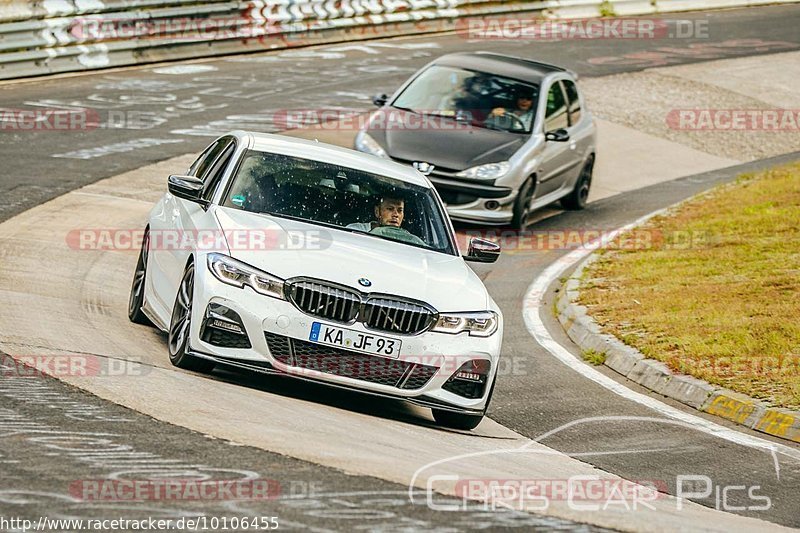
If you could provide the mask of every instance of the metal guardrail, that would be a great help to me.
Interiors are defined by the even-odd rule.
[[[530,1],[459,0],[230,0],[72,0],[27,2],[10,0],[0,4],[0,80],[31,76],[245,52],[249,52],[416,33],[424,33],[454,29],[459,18],[527,11],[549,18],[580,18],[611,14],[636,15],[711,7],[726,7],[797,1],[789,0],[538,0]]]

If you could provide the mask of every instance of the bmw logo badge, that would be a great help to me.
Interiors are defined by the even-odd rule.
[[[359,284],[364,287],[369,287],[373,284],[372,283],[369,279],[365,278],[361,278],[357,280]]]

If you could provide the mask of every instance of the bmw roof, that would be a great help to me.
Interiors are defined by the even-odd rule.
[[[312,140],[308,140],[281,135],[244,131],[240,130],[228,133],[249,144],[249,148],[260,151],[277,153],[339,165],[381,175],[428,188],[432,187],[428,179],[411,166],[395,162],[362,152]]]

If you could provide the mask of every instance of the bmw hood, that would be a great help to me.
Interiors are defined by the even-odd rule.
[[[222,230],[226,235],[231,256],[266,272],[284,279],[303,276],[329,281],[351,287],[365,293],[371,292],[395,295],[425,302],[442,312],[476,311],[489,309],[488,293],[480,280],[461,258],[357,233],[352,233],[301,222],[224,207],[219,207],[214,211]],[[372,284],[368,287],[360,286],[358,281],[364,277]],[[261,238],[241,238],[247,234],[264,235],[263,246]]]
[[[430,163],[440,168],[458,172],[479,165],[506,161],[524,144],[529,137],[523,134],[487,129],[456,122],[449,119],[437,118],[435,124],[440,126],[427,128],[423,127],[413,128],[371,127],[368,132],[386,151],[391,158],[406,161],[422,161]],[[391,109],[391,113],[406,113],[395,109]],[[374,116],[371,125],[377,123]],[[382,110],[377,113],[387,113]],[[450,124],[454,127],[444,127]]]

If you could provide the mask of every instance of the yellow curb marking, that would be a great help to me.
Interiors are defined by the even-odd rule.
[[[759,422],[755,428],[759,430],[777,436],[787,436],[787,431],[791,428],[794,423],[794,417],[790,415],[776,411],[768,410],[763,418]],[[800,436],[796,436],[791,439],[797,441]]]
[[[708,408],[706,412],[743,424],[748,417],[755,409],[752,403],[738,400],[724,395],[719,395]]]

